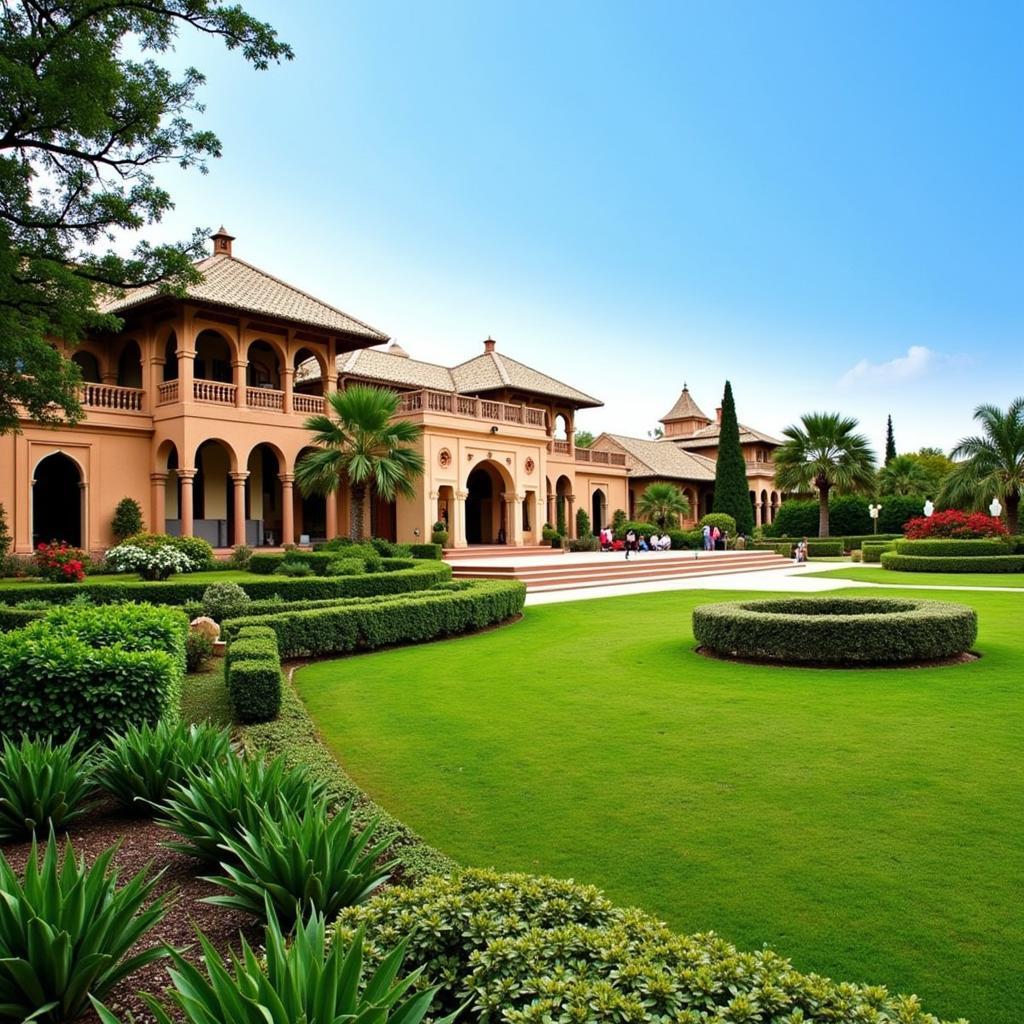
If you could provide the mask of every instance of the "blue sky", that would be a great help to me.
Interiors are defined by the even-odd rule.
[[[207,175],[164,173],[178,206],[153,237],[180,237],[196,224],[229,227],[238,254],[385,330],[417,357],[450,364],[476,355],[488,333],[510,355],[601,397],[606,407],[581,415],[580,427],[644,435],[673,403],[684,380],[712,416],[726,378],[732,380],[741,420],[775,433],[810,409],[838,409],[856,416],[877,446],[891,410],[900,450],[950,445],[972,429],[971,412],[983,400],[1005,405],[1024,389],[1024,62],[1020,58],[1024,7],[1018,3],[561,3],[250,3],[247,8],[271,21],[296,50],[295,61],[259,74],[205,39],[183,38],[177,55],[207,71],[205,123],[220,134],[225,153]]]

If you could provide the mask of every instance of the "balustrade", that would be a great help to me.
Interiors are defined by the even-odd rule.
[[[193,396],[194,400],[201,402],[235,405],[236,385],[227,383],[198,379],[193,381]]]
[[[178,401],[179,391],[179,383],[176,379],[158,384],[157,389],[157,405],[161,405],[170,404]]]
[[[272,389],[247,387],[246,392],[246,404],[250,408],[282,411],[284,406],[284,392]]]
[[[299,394],[294,394],[292,400],[292,405],[294,413],[309,414],[322,414],[325,409],[325,401],[323,396]]]
[[[89,408],[138,412],[142,412],[144,391],[140,389],[97,383],[87,383],[83,385],[81,401],[83,405]]]

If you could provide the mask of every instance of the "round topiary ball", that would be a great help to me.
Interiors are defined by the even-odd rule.
[[[214,583],[207,587],[203,594],[202,601],[202,608],[205,615],[220,623],[226,619],[243,615],[251,602],[249,595],[236,583],[228,582]]]

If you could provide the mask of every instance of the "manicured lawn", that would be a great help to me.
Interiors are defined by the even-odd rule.
[[[1024,937],[1024,595],[968,592],[956,596],[979,609],[981,661],[934,669],[845,671],[769,669],[708,660],[693,652],[689,613],[697,602],[742,597],[739,593],[681,591],[529,608],[520,624],[462,639],[310,665],[298,672],[299,690],[345,769],[383,806],[463,863],[568,876],[599,885],[621,902],[641,905],[686,931],[714,930],[746,949],[770,943],[804,969],[918,993],[935,1014],[970,1017],[976,1024],[1008,1024],[1019,1019],[1024,991],[1018,956]]]
[[[268,578],[240,570],[215,570],[204,572],[177,574],[170,578],[170,582],[202,582],[209,583],[229,581],[234,582]],[[88,576],[81,584],[72,585],[80,588],[141,581],[141,577],[133,573]],[[3,585],[12,584],[29,590],[34,587],[54,585],[50,581],[5,579],[1,581]]]
[[[216,726],[231,726],[232,719],[223,672],[223,659],[210,659],[204,672],[189,674],[184,681],[182,693],[181,710],[184,720],[192,723],[209,722]]]
[[[922,585],[940,587],[956,587],[977,586],[1024,589],[1024,575],[1017,573],[921,573],[887,570],[877,566],[852,566],[848,568],[830,570],[807,575],[828,577],[861,582],[879,583],[894,586]]]

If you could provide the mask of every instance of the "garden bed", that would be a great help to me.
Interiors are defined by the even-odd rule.
[[[766,663],[790,665],[848,666],[925,664],[957,659],[971,648],[977,636],[977,615],[972,608],[951,603],[909,599],[804,597],[710,604],[696,607],[692,613],[694,635],[701,649],[719,656]]]

